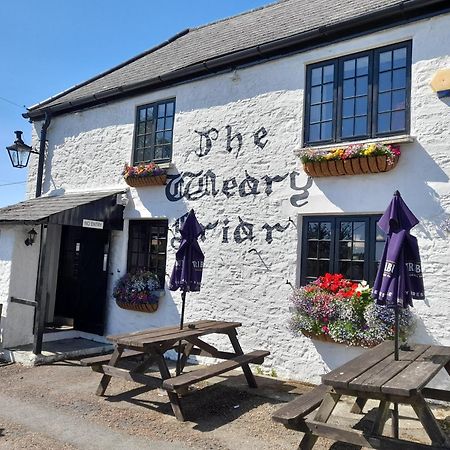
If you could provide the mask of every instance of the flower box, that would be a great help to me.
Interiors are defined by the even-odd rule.
[[[118,306],[123,309],[132,310],[142,312],[154,312],[158,309],[160,297],[164,296],[164,290],[160,289],[160,284],[157,275],[151,272],[143,270],[139,270],[134,272],[128,273],[121,277],[117,282],[114,288],[113,295]]]
[[[143,163],[136,166],[130,166],[126,163],[122,174],[126,183],[132,187],[140,187],[160,185],[165,185],[167,178],[166,171],[154,163]]]
[[[303,163],[303,167],[306,174],[312,177],[323,177],[349,175],[357,175],[375,173],[387,172],[391,170],[397,165],[400,154],[400,149],[396,146],[380,144],[373,144],[363,145],[357,144],[343,148],[339,148],[331,150],[325,154],[316,153],[312,150],[302,152],[300,156]]]
[[[127,177],[124,181],[131,187],[140,187],[160,185],[165,185],[167,177],[165,173],[163,175],[139,177]]]

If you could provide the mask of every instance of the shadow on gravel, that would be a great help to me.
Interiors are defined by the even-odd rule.
[[[275,379],[271,380],[256,376],[257,381],[261,388],[251,389],[246,386],[245,377],[233,375],[232,380],[226,379],[211,385],[198,384],[192,392],[181,398],[182,405],[186,420],[195,424],[194,429],[201,431],[211,431],[234,421],[247,412],[264,404],[279,405],[287,400],[274,398],[269,395],[264,395],[265,392],[276,389],[275,384],[280,390],[281,381]],[[171,416],[175,419],[169,400],[165,392],[158,388],[157,381],[154,386],[142,386],[116,395],[104,396],[107,402],[119,402],[123,401]],[[151,399],[138,398],[139,396],[153,390]],[[289,391],[285,387],[285,392]]]

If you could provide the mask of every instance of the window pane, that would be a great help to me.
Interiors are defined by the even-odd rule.
[[[390,111],[391,109],[391,92],[386,92],[388,93],[379,94],[378,99],[378,110],[379,112],[383,112]]]
[[[341,222],[340,229],[340,234],[339,239],[342,240],[352,240],[352,222]]]
[[[356,98],[355,111],[355,115],[367,115],[368,107],[367,97],[358,97],[360,98]]]
[[[332,136],[332,122],[323,122],[321,125],[321,140],[330,140]]]
[[[333,109],[333,103],[329,102],[331,103],[326,103],[322,104],[322,115],[321,120],[326,121],[330,120],[332,119]]]
[[[406,70],[407,69],[403,68],[402,69],[398,69],[393,71],[393,75],[392,88],[395,89],[404,88],[406,85]]]
[[[320,124],[313,124],[315,125],[310,125],[309,132],[309,141],[313,141],[312,142],[321,140],[320,139]]]
[[[164,117],[165,113],[165,104],[161,104],[159,105],[158,106],[158,118],[163,117]]]
[[[363,242],[354,242],[353,245],[352,259],[355,260],[364,260],[365,247],[365,243]]]
[[[308,244],[308,249],[307,256],[308,258],[317,259],[318,257],[318,241],[309,241]]]
[[[356,95],[367,95],[368,89],[368,77],[366,76],[362,76],[364,77],[360,77],[356,78]]]
[[[174,103],[172,102],[170,102],[166,104],[166,116],[174,116]]]
[[[395,68],[406,67],[406,48],[402,48],[394,50],[393,55],[393,67]]]
[[[308,258],[306,266],[306,276],[311,277],[317,277],[318,275],[318,261],[314,259],[315,260],[309,260]]]
[[[343,105],[342,116],[345,118],[354,116],[354,103],[355,103],[354,99],[345,99],[347,100],[343,100]]]
[[[355,66],[356,60],[352,59],[353,60],[348,60],[344,62],[344,74],[343,74],[345,79],[347,78],[351,78],[355,76]]]
[[[379,58],[380,65],[380,69],[379,67],[380,72],[387,70],[390,70],[392,67],[392,53],[393,52],[390,51],[386,52],[380,53],[380,60]]]
[[[319,234],[318,232],[319,228],[319,224],[316,222],[311,222],[308,224],[308,228],[307,239],[318,239]]]
[[[324,259],[329,259],[330,257],[330,241],[319,241],[319,258]]]
[[[144,122],[140,122],[138,126],[138,134],[143,134],[145,133],[146,123]]]
[[[311,85],[314,86],[320,85],[322,82],[322,69],[321,67],[319,68],[312,69],[311,74]]]
[[[353,79],[347,79],[349,80],[344,80],[343,85],[343,97],[346,98],[351,97],[355,95],[355,80]]]
[[[379,78],[379,92],[383,92],[391,90],[392,86],[391,83],[391,72],[383,72],[385,73],[380,73]]]
[[[174,129],[173,128],[173,117],[167,117],[165,121],[165,129],[170,130]]]
[[[157,121],[157,125],[156,130],[159,131],[164,130],[164,118],[159,118]]]
[[[403,109],[405,109],[406,105],[405,100],[406,95],[405,90],[401,90],[393,91],[392,94],[392,110]]]
[[[321,102],[322,96],[322,86],[316,86],[318,87],[313,87],[311,90],[311,104],[316,104]]]
[[[137,139],[137,148],[143,148],[145,145],[145,136],[139,136]]]
[[[365,222],[354,222],[353,225],[353,240],[358,241],[364,241],[365,239]]]
[[[334,65],[328,65],[323,68],[323,83],[329,83],[334,81]]]
[[[342,122],[342,136],[345,137],[353,136],[354,132],[354,119],[344,119]]]
[[[352,279],[351,266],[351,262],[348,262],[342,261],[340,262],[339,263],[339,268],[338,272],[344,275],[345,279],[346,278]]]
[[[145,121],[146,119],[146,109],[144,108],[139,110],[139,121]]]
[[[364,75],[368,74],[368,67],[369,59],[367,55],[366,57],[362,57],[357,59],[357,68],[356,75]]]
[[[382,256],[385,244],[385,242],[376,242],[375,247],[375,259],[376,261],[380,261]]]
[[[339,245],[339,259],[343,260],[346,259],[351,259],[351,253],[352,247],[351,242],[340,242]]]
[[[322,276],[326,273],[330,271],[330,265],[329,261],[323,260],[319,260],[318,265],[318,272],[317,276]]]
[[[324,240],[330,240],[331,238],[331,223],[327,223],[321,222],[319,228],[319,239]]]
[[[350,277],[351,279],[356,281],[361,280],[364,278],[364,263],[360,262],[353,262],[351,268],[351,273]]]
[[[170,131],[165,131],[164,134],[164,143],[166,144],[170,144],[172,140],[172,132]]]
[[[320,122],[321,118],[321,106],[319,105],[313,105],[315,106],[311,106],[310,111],[310,119],[309,117],[310,123]]]
[[[399,131],[405,129],[405,111],[396,111],[392,113],[392,118],[391,129],[394,131]]]
[[[159,132],[157,133],[156,134],[156,145],[159,145],[164,143],[163,138],[164,140],[164,134],[163,132]]]
[[[390,131],[390,118],[391,114],[389,113],[378,114],[378,132],[383,133],[381,132],[386,132]]]
[[[367,117],[362,116],[364,117],[359,117],[355,118],[354,127],[354,135],[357,136],[362,135],[366,135],[367,133]]]
[[[334,84],[331,83],[323,85],[322,97],[322,101],[325,102],[329,102],[333,100],[333,85]]]

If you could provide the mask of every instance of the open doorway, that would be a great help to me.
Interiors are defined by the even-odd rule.
[[[61,237],[58,274],[53,325],[91,333],[98,335],[103,335],[104,327],[108,265],[109,242],[110,234],[109,230],[85,228],[70,226],[63,226]]]

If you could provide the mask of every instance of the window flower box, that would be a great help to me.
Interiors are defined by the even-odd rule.
[[[371,297],[371,288],[364,282],[358,284],[346,279],[340,274],[327,274],[304,286],[294,290],[291,300],[293,304],[290,328],[296,334],[300,333],[309,338],[327,342],[339,343],[352,346],[372,347],[387,339],[394,339],[394,323],[395,319],[393,310],[376,304]],[[404,339],[412,333],[414,325],[414,317],[410,309],[400,309],[400,336]]]
[[[342,176],[343,175],[356,175],[386,172],[392,170],[397,164],[401,153],[398,146],[376,143],[378,144],[357,144],[342,148],[333,149],[325,153],[319,153],[311,149],[306,150],[300,153],[300,157],[303,164],[304,171],[311,177]]]
[[[132,310],[142,312],[155,312],[158,308],[159,300],[164,294],[164,290],[160,290],[160,283],[156,274],[143,270],[128,273],[121,277],[116,284],[113,293],[115,299],[118,306],[123,309]]]
[[[159,185],[165,185],[167,177],[165,169],[160,168],[156,163],[149,163],[145,164],[143,163],[136,166],[130,166],[126,163],[122,174],[126,183],[132,187],[141,187]]]

